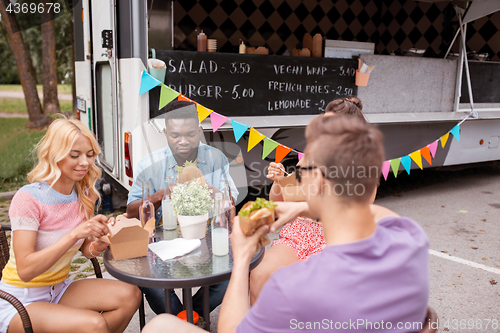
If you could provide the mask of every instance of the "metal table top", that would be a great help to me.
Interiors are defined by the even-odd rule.
[[[104,252],[104,264],[107,271],[114,277],[122,281],[139,286],[144,287],[168,289],[179,288],[190,288],[200,286],[205,286],[215,284],[229,279],[230,277],[233,265],[233,259],[231,245],[229,247],[229,254],[225,256],[216,256],[212,254],[211,233],[209,229],[205,238],[201,239],[201,246],[195,250],[183,256],[164,261],[157,256],[156,254],[149,250],[147,256],[117,261],[113,259],[111,252],[109,248]],[[156,229],[156,237],[159,241],[160,239],[168,240],[180,237],[179,231],[175,230],[169,231]],[[265,249],[263,247],[256,251],[251,261],[250,270],[256,267],[261,261],[263,257]]]

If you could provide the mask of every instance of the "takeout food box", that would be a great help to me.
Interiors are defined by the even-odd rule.
[[[296,202],[301,201],[305,201],[306,199],[302,188],[296,180],[294,174],[290,175],[290,176],[282,178],[279,182],[281,189],[282,196],[284,201],[291,201]]]
[[[128,219],[122,215],[116,216],[116,222],[113,226],[108,224],[109,234],[100,238],[103,241],[109,244],[114,259],[117,260],[127,259],[146,256],[148,251],[149,238],[155,227],[155,219],[153,216],[143,227],[137,218]]]

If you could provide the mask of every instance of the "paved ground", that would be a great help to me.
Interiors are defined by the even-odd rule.
[[[500,302],[500,267],[500,164],[496,163],[466,171],[447,172],[433,171],[411,171],[416,175],[411,178],[400,177],[391,182],[392,189],[387,190],[382,183],[380,191],[384,197],[375,202],[418,221],[426,231],[430,239],[429,271],[430,281],[430,306],[435,309],[439,317],[440,332],[500,332],[500,314],[498,310]],[[81,278],[89,274],[86,264],[81,264],[75,256],[71,278]],[[125,332],[130,333],[139,333],[139,321],[137,313]],[[6,222],[5,214],[8,207],[8,201],[0,202],[0,222]],[[219,308],[211,313],[212,332],[215,332]],[[148,321],[155,316],[146,304],[146,320]]]

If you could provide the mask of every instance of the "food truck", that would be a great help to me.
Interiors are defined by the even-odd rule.
[[[304,129],[311,119],[322,112],[331,100],[355,94],[361,99],[366,120],[378,125],[384,135],[387,162],[384,166],[384,177],[392,177],[414,169],[475,163],[500,159],[500,6],[498,1],[480,0],[456,2],[444,1],[368,1],[228,0],[220,1],[116,0],[74,1],[75,58],[77,105],[80,119],[95,133],[103,150],[99,159],[106,181],[125,195],[130,188],[137,163],[143,157],[167,144],[163,131],[164,123],[159,105],[163,84],[214,113],[200,122],[205,134],[204,141],[222,150],[230,162],[230,172],[239,190],[239,203],[254,191],[270,188],[265,169],[278,153],[284,166],[294,165],[305,148]],[[165,62],[165,73],[160,85],[139,95],[143,73],[148,70],[148,58]],[[282,152],[272,151],[263,159],[264,139],[250,149],[249,142],[252,131],[278,144]],[[317,34],[320,39],[320,53],[314,52],[315,57],[297,55]],[[216,45],[216,52],[198,52],[198,37],[202,33]],[[235,137],[235,123],[248,129],[238,142]],[[370,73],[359,73],[362,63],[373,68]],[[248,54],[261,46],[266,54]],[[212,116],[217,118],[217,128],[213,128]]]

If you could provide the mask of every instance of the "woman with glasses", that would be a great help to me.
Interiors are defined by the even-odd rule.
[[[281,229],[278,240],[273,241],[272,247],[268,250],[262,262],[251,272],[250,283],[250,299],[252,304],[256,301],[261,289],[272,273],[273,273],[281,267],[286,266],[299,261],[304,261],[311,255],[321,252],[325,247],[325,242],[322,225],[317,221],[307,217],[301,216],[287,224]],[[336,99],[329,103],[325,109],[325,116],[347,115],[359,118],[364,122],[366,121],[361,111],[363,107],[361,100],[355,96],[348,96],[341,99]],[[270,200],[277,201],[284,201],[281,191],[280,182],[285,176],[285,167],[280,163],[271,162],[269,166],[267,177],[274,181],[270,193]],[[301,171],[303,167],[300,160],[297,164],[296,175],[300,177]]]

